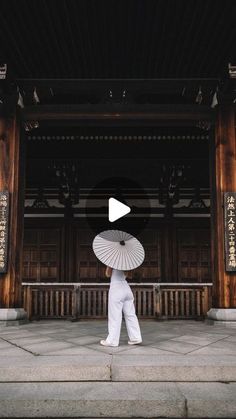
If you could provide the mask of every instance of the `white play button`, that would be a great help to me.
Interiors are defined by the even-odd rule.
[[[126,205],[114,198],[109,198],[109,221],[112,222],[113,222],[124,216],[130,212],[131,211],[130,207]]]

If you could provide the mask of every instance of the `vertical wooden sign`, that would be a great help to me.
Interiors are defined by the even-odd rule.
[[[0,193],[0,273],[7,273],[8,257],[8,237],[9,231],[8,233],[9,223],[9,193],[5,191],[1,192]]]
[[[236,192],[224,192],[224,228],[225,232],[224,236],[225,240],[225,267],[226,271],[231,272],[236,271]]]

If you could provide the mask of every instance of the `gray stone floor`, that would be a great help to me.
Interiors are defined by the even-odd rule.
[[[159,418],[163,417],[180,418],[236,418],[236,328],[213,326],[197,321],[140,321],[143,340],[142,346],[130,346],[126,343],[128,339],[124,323],[122,327],[120,346],[116,348],[101,347],[99,340],[107,335],[107,321],[40,321],[17,326],[13,326],[0,329],[0,418],[57,417],[92,417],[123,418],[128,417]]]
[[[97,355],[102,353],[109,354],[116,354],[120,353],[136,355],[193,355],[197,356],[204,355],[236,355],[236,328],[227,328],[223,326],[214,326],[198,321],[141,321],[140,324],[142,333],[143,341],[142,345],[136,346],[131,346],[126,343],[128,339],[124,323],[122,327],[120,343],[119,347],[109,348],[103,347],[99,344],[99,340],[106,337],[107,333],[107,322],[97,320],[72,322],[68,321],[54,320],[47,320],[43,321],[35,321],[24,325],[7,327],[0,329],[0,356],[29,357],[41,355],[48,356],[52,355],[56,356]]]

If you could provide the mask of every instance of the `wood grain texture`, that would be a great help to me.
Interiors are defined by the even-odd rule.
[[[224,219],[223,196],[224,192],[231,192],[236,191],[236,149],[235,126],[235,111],[231,105],[222,105],[218,111],[218,116],[216,126],[215,134],[210,147],[210,167],[211,189],[211,247],[213,291],[213,307],[220,308],[236,308],[236,302],[235,291],[236,287],[236,274],[225,272],[224,247]]]
[[[0,141],[0,190],[4,189],[9,191],[10,199],[9,228],[9,242],[8,265],[8,272],[1,275],[0,282],[0,305],[2,308],[21,307],[21,279],[22,261],[23,239],[24,204],[24,144],[20,134],[20,124],[17,115],[7,120],[6,127],[6,132],[5,139]]]

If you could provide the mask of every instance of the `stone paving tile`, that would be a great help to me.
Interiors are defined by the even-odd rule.
[[[228,336],[225,340],[227,341],[234,342],[236,343],[236,335],[232,336]]]
[[[88,330],[87,333],[83,333],[83,334],[81,333],[76,336],[79,336],[94,336],[101,337],[99,336],[106,337],[108,335],[108,331],[106,329],[102,329],[104,330],[98,331]],[[121,336],[124,336],[122,333]]]
[[[19,326],[10,326],[8,327],[1,327],[0,330],[0,334],[5,334],[14,332],[18,332],[19,330]],[[23,327],[23,325],[20,326]]]
[[[87,345],[91,343],[95,343],[99,342],[99,338],[96,336],[92,336],[86,335],[88,336],[82,336],[75,338],[69,338],[68,337],[67,342],[70,342],[74,344],[83,345]]]
[[[223,333],[213,333],[205,332],[201,331],[201,332],[194,333],[195,336],[204,337],[206,337],[210,339],[212,338],[214,339],[215,337],[220,339],[227,338],[229,335],[228,336],[227,332]]]
[[[48,337],[40,336],[35,337],[34,335],[34,337],[30,337],[16,338],[7,338],[8,341],[23,347],[29,344],[39,344],[45,342],[53,342],[54,340]]]
[[[127,348],[129,350],[133,350],[135,346],[136,345],[128,345],[128,339],[124,339],[126,340],[121,340],[119,344],[120,348],[121,346]]]
[[[3,349],[12,347],[11,343],[8,342],[1,339],[0,340],[0,350]]]
[[[235,355],[236,353],[236,346],[235,342],[226,341],[225,339],[220,341],[215,342],[210,345],[211,348],[216,348],[227,349],[233,351],[234,351]]]
[[[208,345],[208,346],[203,347],[192,352],[191,353],[190,355],[217,355],[221,356],[226,355],[236,355],[235,347],[234,349],[225,347],[221,348],[217,347],[213,347],[212,345]]]
[[[165,355],[169,352],[160,349],[148,346],[138,345],[132,347],[132,356],[135,355]],[[123,355],[121,354],[130,353],[130,349],[128,346],[128,348],[123,350],[120,354],[121,357]],[[119,353],[116,355],[119,356]],[[175,354],[178,355],[182,355],[180,354]]]
[[[210,327],[214,328],[214,333],[217,334],[219,333],[231,335],[236,335],[236,327],[223,327],[215,325]]]
[[[67,321],[57,323],[53,322],[51,324],[51,320],[48,320],[48,323],[41,323],[41,321],[34,322],[30,323],[26,323],[28,324],[22,326],[25,330],[38,329],[43,329],[41,330],[48,329],[54,330],[61,329],[68,329],[69,325],[69,324],[64,323]]]
[[[86,328],[80,329],[76,329],[76,332],[80,333],[81,335],[83,334],[87,334],[88,336],[88,334],[97,332],[98,330],[94,328],[93,329],[90,327]],[[74,334],[75,330],[75,329],[72,329]],[[105,330],[103,327],[101,330]]]
[[[83,335],[78,333],[70,332],[66,331],[68,332],[63,333],[53,334],[54,335],[48,334],[49,335],[43,334],[42,337],[49,339],[53,339],[62,341],[66,341],[73,338],[78,338],[82,336],[86,336],[83,334]]]
[[[32,356],[33,355],[26,351],[21,348],[15,347],[17,346],[12,346],[9,348],[1,348],[0,351],[0,357],[15,357],[13,356],[21,357],[26,358],[24,357]]]
[[[5,341],[12,343],[17,343],[19,340],[24,339],[34,339],[40,336],[38,335],[32,335],[34,336],[26,335],[23,334],[21,335],[14,337],[16,336],[3,335],[5,336],[0,336],[0,341],[4,340]]]
[[[104,328],[100,330],[90,330],[92,329],[87,330],[87,333],[83,332],[84,333],[78,333],[77,337],[78,336],[98,336],[102,335],[103,336],[107,336],[108,332],[109,331],[105,328]]]
[[[178,353],[185,354],[189,353],[195,350],[200,348],[200,346],[184,342],[176,342],[172,340],[170,341],[162,341],[158,343],[150,345],[153,347],[156,347],[170,352],[174,352]]]
[[[15,332],[10,332],[2,333],[0,330],[0,337],[7,338],[19,338],[31,336],[37,336],[37,334],[35,332],[33,333],[23,330],[22,330],[18,328]]]
[[[37,354],[43,354],[49,352],[55,351],[59,351],[63,349],[73,347],[73,345],[69,343],[57,341],[54,341],[50,342],[44,342],[35,344],[27,345],[22,345],[22,348]]]
[[[45,354],[42,354],[42,356],[50,356],[54,355],[59,356],[63,356],[68,355],[66,356],[76,355],[74,356],[83,355],[87,355],[85,356],[93,355],[97,355],[101,354],[102,356],[102,353],[96,350],[91,349],[93,348],[89,348],[86,346],[75,346],[77,347],[73,347],[62,349],[55,351],[50,351]]]
[[[103,339],[103,340],[106,339],[106,338],[108,334],[109,333],[101,333],[99,334],[94,334],[94,337],[96,337],[98,342]],[[129,337],[121,337],[121,338],[120,342],[122,339],[125,339],[127,342],[128,338]]]
[[[62,332],[62,333],[67,331],[67,329],[65,328],[61,329],[63,328],[58,329],[50,328],[49,327],[38,331],[39,334],[57,334],[61,332]]]
[[[99,344],[93,344],[89,345],[86,345],[86,347],[88,347],[90,349],[97,350],[95,351],[109,354],[114,354],[129,350],[131,350],[130,351],[134,349],[134,344],[132,347],[131,344],[128,348],[128,345],[120,345],[117,347],[106,347],[102,346]]]
[[[153,341],[153,342],[162,340],[166,340],[173,339],[179,337],[179,334],[173,333],[159,333],[155,335],[151,335],[147,336],[145,334],[143,335],[147,341]]]
[[[217,341],[223,338],[227,337],[227,335],[219,335],[218,337],[214,335],[215,336],[201,336],[198,334],[197,336],[193,335],[183,335],[176,338],[170,339],[173,341],[185,342],[195,344],[201,346],[203,346],[208,345]]]
[[[73,322],[67,321],[47,320],[45,321],[38,321],[15,327],[7,328],[0,330],[0,337],[35,353],[43,355],[49,353],[58,354],[62,351],[69,353],[81,353],[83,347],[100,353],[110,353],[112,354],[130,351],[134,354],[141,354],[145,353],[149,354],[160,351],[169,354],[207,354],[212,353],[219,354],[235,354],[236,329],[222,327],[209,325],[203,322],[192,321],[140,321],[141,331],[143,339],[143,345],[136,347],[127,345],[128,337],[124,321],[122,324],[120,344],[119,348],[105,348],[99,345],[99,341],[106,338],[107,334],[107,321],[94,320]]]

